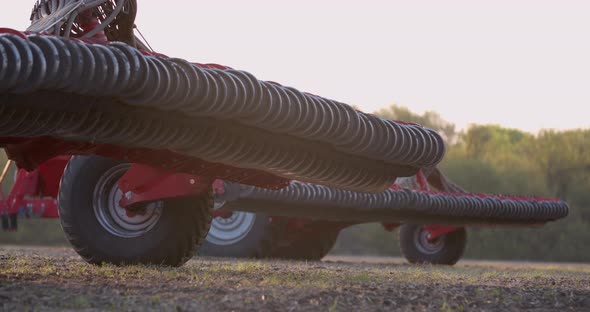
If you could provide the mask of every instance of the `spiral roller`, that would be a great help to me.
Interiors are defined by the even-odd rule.
[[[0,94],[0,137],[40,137],[47,136],[69,140],[102,144],[109,144],[132,148],[144,148],[158,150],[167,150],[208,161],[242,168],[257,169],[289,179],[295,179],[330,185],[335,187],[373,192],[381,191],[390,185],[398,174],[412,175],[415,169],[395,166],[384,162],[370,161],[357,156],[339,153],[324,145],[295,138],[288,138],[280,134],[271,133],[229,122],[211,120],[201,117],[189,117],[174,113],[164,114],[131,106],[103,97],[91,97],[52,91],[40,91],[26,94]]]
[[[435,131],[413,124],[409,124],[383,119],[373,115],[359,112],[348,105],[332,100],[301,92],[293,88],[258,80],[251,74],[243,71],[216,66],[195,65],[184,60],[146,55],[126,44],[117,42],[106,45],[89,44],[81,41],[48,36],[4,34],[0,36],[0,91],[19,94],[45,90],[64,91],[88,96],[113,97],[127,104],[142,108],[180,113],[190,117],[205,117],[232,121],[274,133],[287,135],[328,145],[341,152],[394,164],[419,168],[434,166],[443,159],[445,149],[442,139]]]
[[[252,187],[244,188],[239,197],[230,204],[230,209],[240,209],[241,204],[244,200],[248,201],[251,207],[256,206],[257,202],[265,204],[270,207],[276,207],[274,213],[281,215],[281,207],[287,205],[292,209],[299,207],[305,209],[311,206],[318,208],[335,207],[343,215],[352,214],[361,215],[365,213],[380,212],[385,215],[393,215],[403,219],[405,214],[414,218],[442,217],[459,223],[463,220],[475,220],[482,224],[488,223],[492,224],[505,222],[526,223],[544,223],[566,217],[569,209],[567,204],[563,201],[552,199],[541,199],[521,197],[507,197],[477,194],[460,194],[432,193],[408,189],[392,189],[379,193],[364,193],[332,188],[325,186],[292,181],[289,186],[280,190],[272,190]]]

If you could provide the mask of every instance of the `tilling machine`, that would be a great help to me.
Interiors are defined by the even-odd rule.
[[[315,230],[362,222],[382,222],[390,228],[397,224],[442,224],[454,226],[412,227],[410,233],[431,252],[446,238],[461,237],[465,225],[538,225],[565,217],[568,211],[567,203],[556,199],[469,194],[436,181],[443,179],[436,166],[444,157],[445,147],[442,138],[433,130],[414,124],[388,120],[358,111],[345,104],[272,82],[259,81],[250,73],[215,64],[198,64],[156,53],[135,37],[133,30],[137,4],[135,0],[41,0],[33,8],[30,27],[24,32],[0,28],[0,144],[20,169],[16,182],[38,172],[38,198],[10,194],[2,206],[5,225],[10,228],[15,211],[29,200],[39,200],[38,206],[30,205],[30,213],[57,211],[67,239],[81,256],[90,263],[181,265],[191,257],[208,233],[215,204],[213,186],[216,179],[225,181],[217,184],[217,215],[228,218],[233,210],[256,212],[303,224],[294,228],[313,240],[331,234]],[[428,181],[435,189],[413,189],[394,184],[400,178],[414,176],[419,181]],[[64,169],[59,183],[48,183],[42,172],[51,172],[52,162]],[[55,192],[58,202],[50,201]]]
[[[216,209],[210,230],[198,253],[202,255],[238,257],[255,257],[309,260],[320,260],[332,249],[341,230],[355,224],[363,223],[362,218],[336,214],[332,217],[330,212],[318,219],[305,218],[306,215],[320,215],[307,211],[311,209],[330,209],[330,207],[341,207],[370,209],[376,207],[412,209],[411,205],[416,205],[416,199],[436,189],[457,194],[467,192],[446,178],[438,169],[434,169],[427,176],[421,171],[413,177],[398,178],[395,184],[387,191],[377,194],[365,194],[332,189],[293,180],[290,186],[279,191],[257,190],[250,186],[228,183],[214,184]],[[467,235],[464,227],[443,225],[418,225],[411,222],[424,222],[427,218],[425,213],[419,218],[414,218],[406,211],[397,223],[382,222],[383,228],[390,232],[399,227],[400,245],[402,253],[410,263],[454,264],[462,257],[467,241]],[[278,208],[291,210],[291,217],[277,217],[272,214]],[[420,205],[422,209],[434,209],[433,205],[424,203]],[[371,217],[369,221],[374,221],[379,218]],[[473,209],[491,209],[481,207]],[[335,208],[341,211],[347,208]],[[401,225],[401,221],[410,223]],[[426,197],[419,200],[430,200]],[[405,190],[405,194],[399,192]]]

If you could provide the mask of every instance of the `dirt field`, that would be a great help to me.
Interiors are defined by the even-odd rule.
[[[590,265],[578,264],[543,264],[465,261],[454,267],[415,266],[406,264],[400,259],[376,258],[330,257],[321,262],[312,263],[221,259],[194,259],[181,268],[92,266],[84,263],[69,248],[21,248],[0,246],[0,309],[7,311],[71,310],[200,311],[313,311],[380,311],[397,310],[420,311],[498,311],[523,310],[546,311],[590,311]]]

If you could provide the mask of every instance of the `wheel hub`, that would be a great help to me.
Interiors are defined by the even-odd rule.
[[[425,230],[423,227],[418,227],[414,234],[414,243],[419,251],[425,254],[435,254],[441,251],[444,247],[446,236],[440,236],[434,239],[430,239],[430,232]]]
[[[211,243],[217,245],[232,245],[245,238],[252,228],[254,224],[256,216],[254,213],[242,212],[233,212],[229,217],[217,217],[212,220],[211,226],[208,234],[206,240]]]
[[[120,237],[129,238],[141,236],[153,228],[159,220],[162,213],[163,203],[162,201],[155,202],[147,204],[142,208],[131,212],[119,205],[120,200],[124,196],[117,183],[130,166],[129,164],[121,164],[110,169],[101,176],[95,187],[93,197],[93,207],[97,220],[105,230],[114,235]]]

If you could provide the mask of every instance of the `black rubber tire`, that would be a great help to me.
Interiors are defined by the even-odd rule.
[[[291,233],[288,225],[289,221],[287,218],[273,219],[262,213],[258,213],[252,228],[246,237],[240,241],[233,244],[224,246],[213,244],[205,239],[197,254],[205,256],[245,258],[269,258],[291,260],[318,261],[328,254],[334,245],[338,236],[340,229],[327,226],[321,226],[319,222],[313,222],[305,226],[298,233]]]
[[[429,252],[425,252],[424,248],[420,248],[419,243],[416,238],[417,232],[422,230],[422,225],[405,224],[400,227],[399,234],[399,240],[401,252],[410,263],[419,264],[452,265],[456,264],[463,255],[467,241],[467,234],[465,228],[461,228],[455,231],[440,237],[442,246],[439,250]]]
[[[66,238],[81,257],[88,262],[94,264],[112,263],[117,265],[132,264],[151,264],[173,266],[179,266],[183,264],[195,255],[197,247],[203,240],[209,229],[213,199],[212,192],[196,197],[169,200],[165,201],[160,218],[154,226],[145,233],[137,237],[125,238],[113,235],[100,224],[93,209],[93,192],[98,180],[108,170],[123,163],[114,160],[97,156],[75,156],[69,162],[65,170],[61,181],[58,199],[60,219]]]
[[[256,258],[260,257],[263,242],[271,235],[271,218],[266,215],[258,212],[255,216],[254,223],[249,231],[243,239],[235,243],[227,245],[219,245],[209,241],[205,238],[197,253],[202,256],[222,257],[245,258]]]

